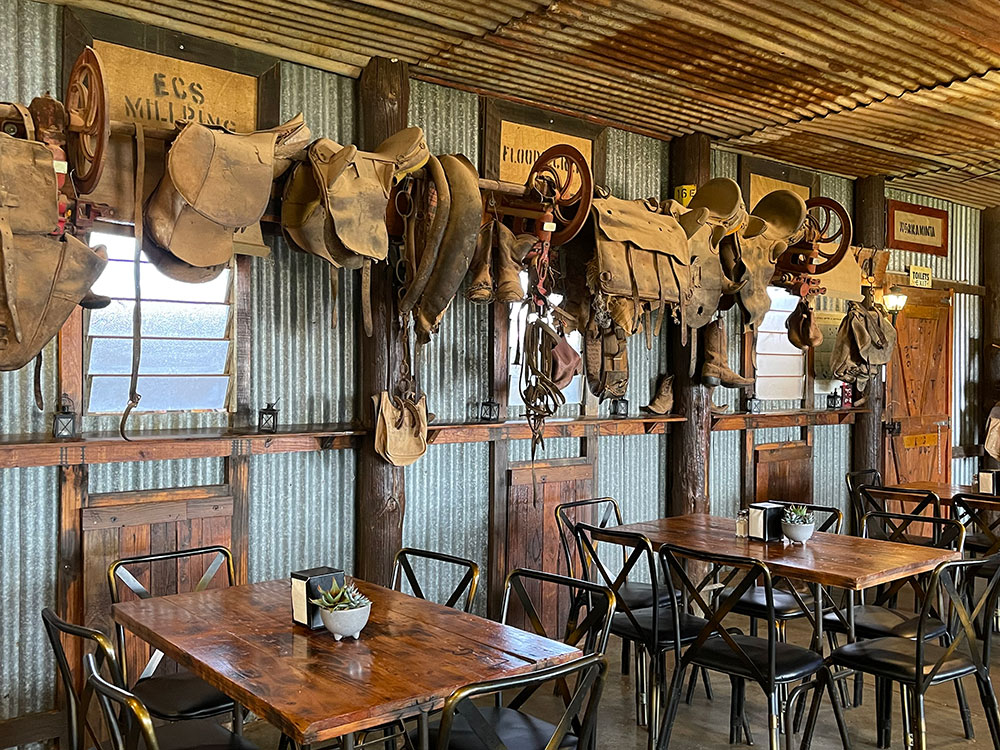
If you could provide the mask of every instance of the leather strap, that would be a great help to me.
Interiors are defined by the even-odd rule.
[[[337,327],[338,314],[337,305],[339,293],[339,269],[337,266],[330,264],[330,281],[331,303],[331,328],[336,329]]]
[[[135,241],[134,260],[134,288],[135,294],[133,314],[132,353],[129,399],[120,421],[119,430],[121,437],[126,440],[130,440],[125,431],[127,421],[132,410],[139,404],[141,397],[137,390],[141,353],[141,259],[143,240],[143,214],[142,210],[144,181],[145,155],[144,129],[142,124],[135,123],[135,167],[134,208],[133,212]]]
[[[371,303],[371,271],[372,261],[367,258],[362,265],[362,316],[365,335],[370,338],[373,334],[373,323]]]
[[[22,104],[18,103],[13,103],[13,106],[21,117],[25,128],[26,136],[26,140],[32,141],[36,140],[36,131],[33,117],[29,109]]]
[[[6,299],[6,304],[10,315],[15,337],[18,342],[22,342],[22,331],[16,304],[16,269],[14,261],[13,242],[13,233],[9,222],[7,204],[8,196],[5,191],[0,190],[0,260],[2,264],[3,281]]]
[[[43,358],[42,351],[39,351],[35,359],[34,376],[34,398],[36,407],[40,411],[44,411],[44,401],[41,383],[41,377],[43,362]]]

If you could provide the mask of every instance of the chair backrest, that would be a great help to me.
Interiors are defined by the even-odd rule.
[[[659,649],[660,622],[661,606],[648,607],[651,612],[651,625],[643,628],[636,616],[637,611],[630,606],[626,597],[620,595],[622,588],[629,580],[633,573],[642,573],[648,578],[652,602],[661,602],[660,587],[656,557],[650,540],[644,535],[595,526],[579,522],[575,530],[586,560],[591,560],[595,581],[608,587],[615,596],[616,609],[628,619],[636,633],[641,636],[648,653],[657,653]],[[618,569],[611,565],[610,557],[618,558],[618,549],[624,550],[625,560]],[[602,548],[601,543],[612,546]]]
[[[484,748],[506,748],[474,701],[490,696],[499,697],[503,691],[518,690],[517,695],[508,704],[509,709],[520,710],[529,697],[545,684],[555,681],[566,684],[573,680],[574,690],[564,697],[564,710],[550,737],[538,737],[537,744],[525,747],[519,746],[517,750],[553,750],[563,746],[567,737],[572,733],[577,739],[576,748],[592,748],[596,730],[597,714],[607,669],[607,660],[599,654],[591,654],[558,666],[508,678],[472,684],[457,690],[446,700],[441,716],[438,732],[437,750],[449,750],[451,734],[457,716],[461,716]]]
[[[988,556],[1000,551],[1000,499],[995,496],[967,493],[953,495],[952,502],[953,514],[964,524],[968,535],[975,535],[980,542],[988,546],[976,552],[982,556]]]
[[[963,554],[966,533],[963,524],[955,519],[934,518],[915,514],[869,512],[863,516],[861,526],[861,537],[907,544],[951,550]],[[923,602],[928,594],[926,576],[910,576],[875,588],[873,604],[883,606],[893,602],[900,591],[909,586],[913,591],[917,602]],[[929,526],[932,532],[929,536],[922,532]]]
[[[392,588],[397,591],[403,591],[403,581],[405,580],[413,596],[424,600],[428,599],[420,582],[420,577],[414,569],[413,564],[416,559],[438,564],[444,568],[453,568],[464,573],[444,602],[445,606],[455,607],[464,596],[463,611],[470,612],[474,600],[480,575],[480,567],[474,562],[463,558],[442,553],[412,548],[402,548],[395,556],[392,581]]]
[[[848,488],[852,527],[850,533],[860,536],[861,519],[864,514],[859,493],[860,487],[865,485],[875,487],[884,486],[880,471],[876,469],[865,469],[846,473],[846,483]]]
[[[516,569],[507,577],[500,620],[507,624],[513,599],[524,611],[526,621],[536,634],[581,648],[586,654],[604,654],[610,633],[611,623],[616,606],[615,596],[607,586],[546,572],[524,569]],[[542,603],[551,600],[570,602],[568,621],[564,624],[559,622],[560,633],[548,632],[539,613],[542,608]]]
[[[148,587],[140,579],[150,580],[154,566],[159,563],[173,563],[184,561],[191,565],[200,559],[207,562],[204,571],[191,590],[196,592],[207,589],[224,570],[228,586],[234,585],[235,575],[232,555],[229,549],[220,545],[143,555],[119,559],[110,564],[107,572],[112,604],[122,602],[125,588],[138,598],[145,599],[153,597]],[[122,672],[126,680],[123,684],[128,685],[125,629],[116,622],[116,637]],[[152,654],[136,681],[152,676],[163,659],[162,651],[156,650]]]
[[[777,504],[786,507],[803,507],[810,511],[813,515],[816,523],[815,531],[829,533],[840,534],[842,529],[844,514],[840,509],[830,506],[782,501],[773,501]]]
[[[100,676],[92,654],[87,654],[84,661],[84,671],[85,685],[82,700],[83,710],[88,710],[91,698],[96,697],[110,741],[110,750],[136,750],[140,747],[139,738],[143,740],[144,750],[159,750],[158,742],[151,717],[146,707],[139,698],[121,687],[105,680]],[[107,742],[96,747],[109,747]]]
[[[43,624],[54,654],[60,678],[64,688],[70,750],[84,750],[87,741],[86,736],[88,731],[96,747],[100,746],[97,736],[87,720],[86,711],[82,709],[81,696],[77,689],[73,673],[62,642],[63,635],[83,641],[85,645],[92,646],[94,669],[98,672],[105,668],[113,683],[120,685],[124,684],[111,639],[98,630],[72,624],[60,618],[50,608],[44,608],[41,613]]]
[[[989,678],[991,659],[992,625],[1000,591],[1000,553],[988,557],[971,560],[959,560],[942,563],[932,572],[928,586],[928,594],[920,611],[916,641],[916,660],[917,690],[921,691],[923,683],[930,683],[946,663],[957,654],[966,657],[973,663],[980,678]],[[934,610],[936,601],[946,602],[946,620],[951,638],[943,652],[932,663],[925,659],[925,634],[932,625],[930,619],[942,616]],[[979,598],[972,603],[972,598],[963,582],[989,563],[996,568]]]
[[[678,669],[683,669],[691,662],[709,639],[720,638],[732,652],[733,663],[743,665],[755,681],[767,688],[775,683],[776,657],[778,637],[774,606],[774,590],[772,574],[766,564],[756,558],[711,554],[677,545],[662,545],[659,553],[672,585],[683,593],[684,605],[692,608],[707,620],[695,640],[682,653],[679,638],[674,647]],[[755,586],[762,589],[768,616],[759,618],[766,628],[767,636],[756,640],[767,643],[767,663],[763,670],[759,661],[750,657],[743,645],[735,640],[726,622],[743,595]],[[691,577],[689,565],[691,561],[709,566],[709,572],[698,581]],[[680,607],[673,607],[674,632],[681,632]]]
[[[932,491],[912,489],[897,487],[886,487],[870,485],[863,485],[858,488],[861,516],[872,512],[887,513],[902,513],[914,515],[920,515],[929,510],[936,517],[940,517],[940,497]]]
[[[619,502],[611,497],[585,499],[558,505],[555,509],[556,520],[567,568],[567,573],[570,577],[587,579],[590,574],[591,561],[587,560],[576,533],[576,526],[581,522],[604,528],[623,525],[623,518]]]

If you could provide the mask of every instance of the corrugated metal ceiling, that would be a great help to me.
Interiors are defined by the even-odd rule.
[[[561,0],[555,3],[526,0],[333,0],[245,0],[58,0],[67,3],[234,43],[335,72],[356,76],[372,55],[408,60],[416,77],[537,105],[662,138],[698,131],[713,135],[734,148],[852,177],[878,173],[904,178],[899,187],[931,193],[979,206],[1000,203],[1000,180],[989,176],[965,182],[1000,165],[1000,126],[994,113],[1000,102],[1000,7],[994,0],[931,0],[917,4],[902,0],[712,0],[690,4],[644,0]]]

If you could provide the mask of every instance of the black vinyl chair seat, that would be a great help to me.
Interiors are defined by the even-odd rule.
[[[198,720],[163,725],[156,728],[156,736],[160,750],[257,750],[257,746],[240,736],[235,735],[216,722],[209,720]]]
[[[491,706],[480,708],[480,713],[507,748],[515,748],[527,750],[543,750],[555,731],[555,725],[520,711],[504,707]],[[457,715],[450,734],[448,745],[449,750],[484,750],[484,744],[473,731],[464,717]],[[430,728],[430,747],[437,747],[438,739],[438,725],[436,721]],[[578,746],[577,737],[567,736],[559,746],[561,748],[574,748]],[[417,733],[410,733],[413,746],[417,746]]]
[[[774,679],[780,683],[796,681],[815,673],[823,666],[823,659],[817,652],[800,646],[778,642],[775,646],[776,654]],[[756,676],[748,665],[734,657],[733,649],[721,638],[712,638],[705,642],[694,657],[691,663],[714,670],[754,680]],[[736,634],[731,637],[743,650],[760,672],[768,672],[768,639]]]
[[[624,612],[617,613],[612,617],[611,632],[618,637],[645,642],[658,642],[663,649],[673,648],[675,635],[673,618],[670,611],[660,610],[658,621],[658,633],[655,639],[652,632],[653,624],[653,607],[647,607],[632,612],[635,622]],[[680,643],[685,644],[694,640],[706,624],[707,620],[684,612],[680,617]]]
[[[153,716],[170,721],[177,721],[212,717],[233,710],[233,700],[187,670],[180,667],[176,673],[157,675],[140,681],[133,687],[132,692],[141,699]]]
[[[855,636],[860,639],[873,639],[892,636],[910,639],[917,638],[920,615],[877,605],[856,605],[855,610]],[[835,612],[827,612],[823,618],[825,631],[847,635],[847,628]],[[947,629],[944,623],[939,620],[930,618],[925,625],[925,639],[936,639],[946,634]]]
[[[768,610],[764,588],[760,586],[754,586],[743,594],[733,609],[735,613],[759,619],[764,619],[768,617]],[[773,593],[774,613],[776,620],[789,620],[803,617],[806,614],[797,600],[791,593],[774,588]],[[806,606],[812,606],[813,600],[810,594],[802,594],[802,599]],[[727,590],[723,595],[727,595],[731,592]]]
[[[916,682],[916,645],[914,640],[898,637],[884,637],[848,644],[834,650],[830,656],[832,663],[838,666],[861,671],[898,682],[911,683]],[[950,681],[977,672],[972,660],[957,652],[946,660],[930,682],[934,684]],[[923,676],[929,675],[936,662],[944,656],[947,648],[925,641]]]
[[[626,581],[616,593],[616,599],[625,603],[632,610],[645,608],[653,606],[653,586],[649,583]],[[671,604],[679,597],[679,592],[672,591],[669,586],[660,583],[658,595],[661,604]]]
[[[995,539],[987,534],[981,533],[967,533],[965,540],[965,548],[967,551],[974,552],[978,554],[983,554],[989,552],[995,546]]]

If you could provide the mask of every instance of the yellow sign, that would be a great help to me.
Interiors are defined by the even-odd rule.
[[[139,122],[148,127],[173,128],[176,121],[194,121],[211,126],[220,126],[237,131],[251,131],[256,129],[257,81],[255,77],[114,44],[95,40],[94,47],[102,61],[104,77],[109,93],[110,120]]]
[[[905,448],[909,449],[921,447],[932,447],[938,445],[938,437],[936,433],[908,435],[903,437],[903,443]]]
[[[505,120],[501,123],[500,140],[500,157],[499,180],[521,184],[525,183],[537,159],[545,150],[554,145],[567,144],[577,148],[582,154],[587,164],[592,166],[593,143],[590,139],[567,135],[559,132]],[[577,187],[577,183],[570,186],[571,190]]]
[[[677,186],[674,190],[674,199],[685,207],[689,204],[697,189],[697,185],[692,184]]]
[[[932,268],[927,267],[912,265],[909,268],[909,285],[913,287],[922,288],[932,288]]]

